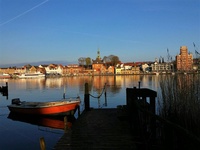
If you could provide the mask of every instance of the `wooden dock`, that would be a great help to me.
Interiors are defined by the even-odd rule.
[[[130,131],[130,126],[129,122],[125,119],[119,119],[119,114],[118,109],[112,108],[114,109],[92,109],[88,111],[84,111],[80,116],[75,122],[70,130],[69,130],[65,133],[64,134],[55,146],[54,148],[55,150],[78,149],[132,149],[134,150],[138,148],[136,148],[136,144],[138,143],[133,136]]]
[[[73,149],[77,150],[82,149],[117,149],[148,150],[154,150],[177,149],[177,147],[184,149],[195,149],[200,147],[200,139],[189,131],[181,126],[163,118],[155,114],[155,99],[157,96],[157,92],[149,89],[143,88],[135,88],[126,88],[126,105],[117,106],[117,108],[109,109],[90,109],[90,102],[89,97],[91,96],[89,93],[88,86],[86,83],[85,90],[85,95],[84,100],[85,106],[85,110],[75,122],[70,130],[67,131],[54,147],[55,150]],[[105,97],[106,99],[106,92]]]
[[[141,128],[142,127],[138,119],[139,114],[138,114],[137,110],[134,106],[135,102],[141,97],[146,101],[146,97],[150,97],[150,109],[154,114],[155,110],[155,98],[157,94],[156,92],[148,89],[141,89],[133,88],[127,89],[127,103],[124,108],[120,107],[111,109],[90,109],[90,100],[89,87],[87,82],[85,85],[85,90],[84,101],[85,107],[84,111],[72,126],[72,128],[66,132],[63,136],[54,147],[55,150],[78,149],[101,149],[99,150],[106,149],[126,149],[130,150],[141,149],[147,149],[149,143],[144,141],[145,138],[141,138],[143,135]],[[151,119],[150,127],[153,127],[155,122],[154,119]],[[106,83],[104,90],[106,100]],[[155,133],[153,129],[151,133]]]

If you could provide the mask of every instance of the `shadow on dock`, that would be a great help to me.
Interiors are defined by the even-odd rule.
[[[136,143],[140,141],[135,140],[130,131],[130,127],[128,122],[126,121],[128,120],[122,120],[118,118],[118,113],[117,109],[90,109],[92,110],[83,112],[73,125],[71,130],[69,130],[69,132],[64,134],[62,138],[60,139],[55,147],[55,150],[74,149],[136,149]]]

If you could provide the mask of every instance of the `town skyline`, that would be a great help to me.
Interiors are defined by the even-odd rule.
[[[65,66],[75,64],[80,65],[78,61],[79,58],[88,58],[88,57],[92,60],[91,61],[96,59],[98,56],[98,54],[103,61],[103,59],[104,57],[108,57],[108,56],[101,56],[101,53],[99,49],[96,52],[96,57],[94,58],[89,57],[91,56],[82,57],[77,58],[77,61],[71,62],[66,60],[64,61],[60,60],[59,62],[59,60],[55,61],[46,61],[30,62],[24,62],[16,64],[7,64],[1,65],[0,63],[0,68],[18,67],[22,67],[29,64],[33,66],[46,65],[52,64],[56,64]],[[176,61],[176,59],[175,57],[181,53],[180,51],[181,47],[186,47],[187,49],[187,46],[183,45],[181,46],[180,47],[179,51],[176,56],[173,57],[170,53],[168,49],[167,50],[166,55],[164,58],[163,56],[155,57],[155,59],[153,60],[134,61],[133,59],[133,61],[125,62],[121,61],[120,56],[117,56],[119,59],[120,62],[125,64],[126,63],[133,63],[133,62],[137,63],[141,63],[152,62],[152,63],[156,61],[158,61],[160,60],[164,62],[169,62],[167,61],[171,62]],[[196,60],[195,54],[192,53],[192,52],[188,51],[188,54],[192,54],[194,60],[195,58]],[[198,54],[198,60],[200,55],[199,53],[196,48],[195,50]],[[193,44],[195,48],[195,43],[193,43]],[[114,55],[112,56],[116,56],[116,55]],[[109,57],[110,56],[111,56],[110,54]]]
[[[71,0],[67,1],[63,0],[37,0],[31,1],[21,0],[11,1],[1,0],[0,28],[0,67],[15,64],[22,64],[42,62],[64,62],[65,64],[78,62],[77,59],[81,57],[89,57],[95,60],[97,48],[101,50],[101,56],[117,55],[122,62],[132,62],[153,61],[161,56],[166,59],[167,55],[167,48],[174,59],[179,52],[180,46],[187,45],[188,51],[194,54],[193,41],[199,49],[200,45],[200,9],[199,11],[200,1],[196,0],[161,0],[142,1],[138,0],[88,0],[84,1],[78,0]]]
[[[59,60],[51,61],[46,61],[30,62],[25,62],[14,64],[16,63],[10,64],[5,64],[1,65],[0,63],[0,68],[17,67],[21,67],[26,65],[29,64],[33,66],[45,65],[52,64],[60,64],[64,66],[71,65],[71,64],[75,64],[79,65],[78,59],[79,59],[78,57],[76,61],[72,61],[72,62],[66,60],[64,61],[60,60],[59,62]],[[166,50],[166,55],[164,58],[163,56],[155,57],[155,59],[154,60],[150,60],[136,61],[132,60],[134,61],[125,62],[121,61],[120,56],[118,56],[121,63],[139,62],[155,62],[155,60],[163,59],[166,63],[168,60],[167,61],[168,57],[167,59],[168,55],[167,57],[167,52]],[[96,57],[94,58],[89,57],[91,56],[87,56],[84,58],[88,57],[91,58],[91,61],[95,59],[96,59],[98,54],[97,55],[99,48],[96,53]],[[171,61],[175,61],[175,58],[176,56],[174,56]],[[101,53],[100,55],[101,59],[103,59],[103,57],[108,57],[106,56],[101,56]],[[180,53],[180,49],[179,52],[178,51],[177,55]],[[170,55],[169,53],[170,57],[173,57]],[[193,53],[193,57],[194,59],[194,55]]]

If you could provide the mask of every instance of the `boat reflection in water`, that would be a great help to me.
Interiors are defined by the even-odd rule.
[[[60,116],[40,116],[26,115],[10,113],[8,116],[8,118],[14,120],[14,121],[18,121],[28,123],[35,125],[46,127],[57,129],[61,129],[66,131],[67,130],[71,128],[73,123],[76,119],[74,116],[64,116],[66,117]]]

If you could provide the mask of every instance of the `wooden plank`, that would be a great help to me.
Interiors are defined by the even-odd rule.
[[[86,111],[81,114],[81,115],[72,126],[72,127],[73,128],[63,135],[54,148],[55,150],[70,149],[124,149],[136,149],[136,142],[134,138],[130,132],[130,128],[129,124],[127,120],[120,120],[117,115],[117,109],[91,109],[90,111]]]

